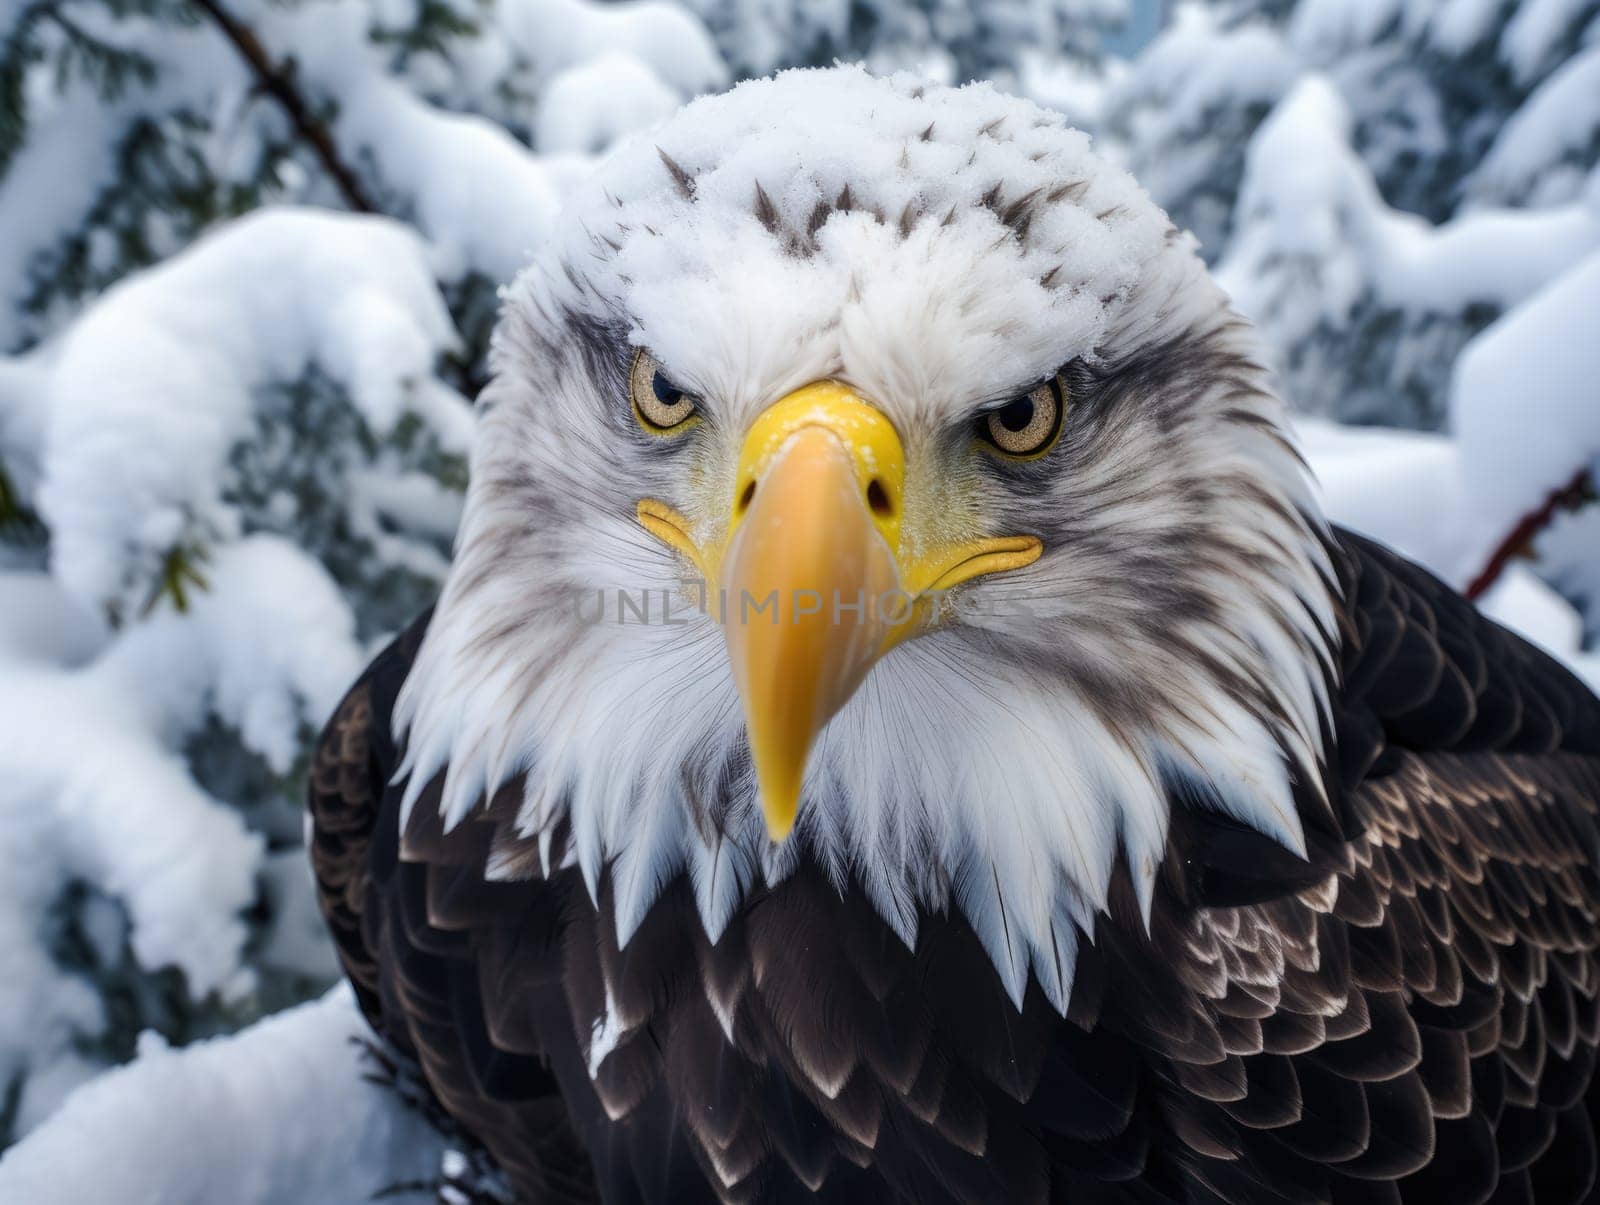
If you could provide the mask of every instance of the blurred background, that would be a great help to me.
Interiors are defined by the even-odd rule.
[[[167,1049],[234,1032],[326,991],[335,977],[301,850],[301,790],[310,739],[371,651],[434,596],[447,565],[498,289],[539,244],[564,194],[612,144],[699,94],[784,67],[856,60],[954,82],[983,78],[1068,114],[1188,229],[1236,303],[1263,328],[1331,515],[1415,556],[1599,684],[1600,532],[1600,170],[1600,1],[1582,0],[631,0],[0,0],[0,1151],[0,1198],[28,1160],[70,1158],[74,1135],[138,1087],[139,1115],[118,1114],[133,1143],[153,1112],[206,1109],[218,1131],[354,1126],[380,1163],[402,1145],[430,1171],[428,1148],[397,1123],[328,1118],[320,1105],[357,1080],[348,1001],[336,995],[186,1059]],[[288,1189],[283,1200],[366,1199],[348,1168]],[[210,1059],[251,1070],[197,1089]],[[255,1200],[233,1176],[228,1201]],[[312,1148],[273,1148],[281,1164]]]

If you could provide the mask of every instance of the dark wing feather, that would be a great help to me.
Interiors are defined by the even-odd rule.
[[[1313,1198],[1370,1200],[1387,1183],[1402,1201],[1588,1200],[1594,1176],[1593,1078],[1599,932],[1600,702],[1550,658],[1494,625],[1432,576],[1368,541],[1345,535],[1334,549],[1347,604],[1342,688],[1334,702],[1340,755],[1333,765],[1349,840],[1314,846],[1312,864],[1327,880],[1275,905],[1253,904],[1273,873],[1253,870],[1237,827],[1193,811],[1175,815],[1176,846],[1197,859],[1181,866],[1171,898],[1246,906],[1176,911],[1168,951],[1217,949],[1201,960],[1227,967],[1228,991],[1205,990],[1220,1023],[1238,974],[1275,981],[1278,1007],[1262,1034],[1288,1052],[1243,1058],[1252,1093],[1225,1108],[1243,1130],[1240,1156],[1220,1170],[1210,1152],[1196,1148],[1200,1172],[1224,1196],[1247,1193],[1249,1177],[1273,1166],[1267,1150],[1276,1145],[1324,1169],[1322,1181],[1302,1185]],[[1260,963],[1261,943],[1248,939],[1250,916],[1276,927],[1285,956],[1282,972]],[[1312,959],[1287,957],[1295,948],[1319,953]]]
[[[432,612],[425,613],[373,661],[335,709],[314,752],[309,774],[310,853],[321,909],[345,971],[370,1022],[381,1031],[380,972],[370,926],[378,921],[368,913],[373,859],[387,842],[391,850],[399,835],[380,826],[377,821],[390,775],[397,762],[389,725],[394,699],[411,665]]]
[[[688,883],[671,883],[626,948],[618,948],[608,882],[594,904],[569,863],[565,828],[526,838],[512,825],[519,782],[447,834],[427,792],[400,835],[388,715],[421,626],[377,661],[331,722],[313,769],[314,854],[325,914],[369,1017],[418,1058],[440,1101],[493,1151],[527,1201],[911,1201],[1335,1203],[1586,1200],[1594,1180],[1593,1074],[1599,1027],[1600,703],[1549,658],[1496,627],[1424,571],[1357,537],[1340,535],[1331,547],[1345,604],[1325,808],[1302,783],[1310,856],[1303,860],[1224,816],[1174,781],[1171,843],[1147,931],[1124,868],[1115,878],[1111,910],[1081,949],[1067,1019],[1052,1010],[1035,984],[1016,1010],[971,929],[957,915],[925,915],[911,951],[884,925],[861,890],[808,864],[751,899],[715,945],[704,938]]]
[[[402,851],[397,819],[399,794],[390,781],[399,760],[390,732],[394,701],[419,648],[429,617],[426,613],[377,657],[335,710],[314,755],[310,774],[311,854],[321,908],[363,1010],[376,1031],[418,1061],[439,1102],[469,1131],[480,1137],[516,1133],[515,1144],[495,1144],[493,1153],[514,1181],[543,1201],[593,1201],[596,1196],[588,1154],[576,1142],[553,1077],[545,1066],[540,1009],[551,1004],[521,990],[521,984],[480,984],[479,978],[543,945],[553,950],[559,938],[559,903],[523,890],[510,891],[482,881],[488,832],[471,825],[462,840],[445,840],[436,823],[418,834],[436,840],[427,859]],[[485,1009],[485,1000],[503,1004],[498,1014]],[[423,801],[417,812],[436,817]],[[480,948],[501,956],[481,959]]]

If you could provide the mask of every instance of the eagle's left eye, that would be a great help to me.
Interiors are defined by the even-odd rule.
[[[1051,447],[1060,428],[1064,404],[1064,385],[1059,376],[1002,405],[978,416],[978,436],[1001,453],[1011,458],[1030,458],[1042,455]]]
[[[685,427],[697,413],[697,400],[674,384],[648,352],[641,349],[635,355],[630,375],[630,390],[632,403],[639,422],[648,431],[658,434],[673,432]]]

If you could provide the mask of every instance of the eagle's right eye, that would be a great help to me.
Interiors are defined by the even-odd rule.
[[[637,419],[644,429],[654,434],[674,433],[687,427],[697,414],[697,400],[673,383],[650,353],[642,349],[636,352],[630,374],[631,398]]]
[[[979,438],[1011,459],[1034,459],[1048,452],[1059,432],[1066,399],[1066,383],[1058,376],[1005,404],[980,414],[977,425]]]

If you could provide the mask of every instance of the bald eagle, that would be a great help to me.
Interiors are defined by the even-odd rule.
[[[1491,623],[1427,572],[1322,518],[1251,333],[1160,209],[1054,114],[980,84],[959,90],[839,68],[781,75],[702,100],[612,155],[576,194],[548,245],[504,296],[456,558],[437,605],[376,659],[333,716],[312,768],[313,854],[324,913],[365,1013],[529,1202],[1580,1202],[1595,1184],[1592,1074],[1600,1031],[1600,703],[1553,660]]]

